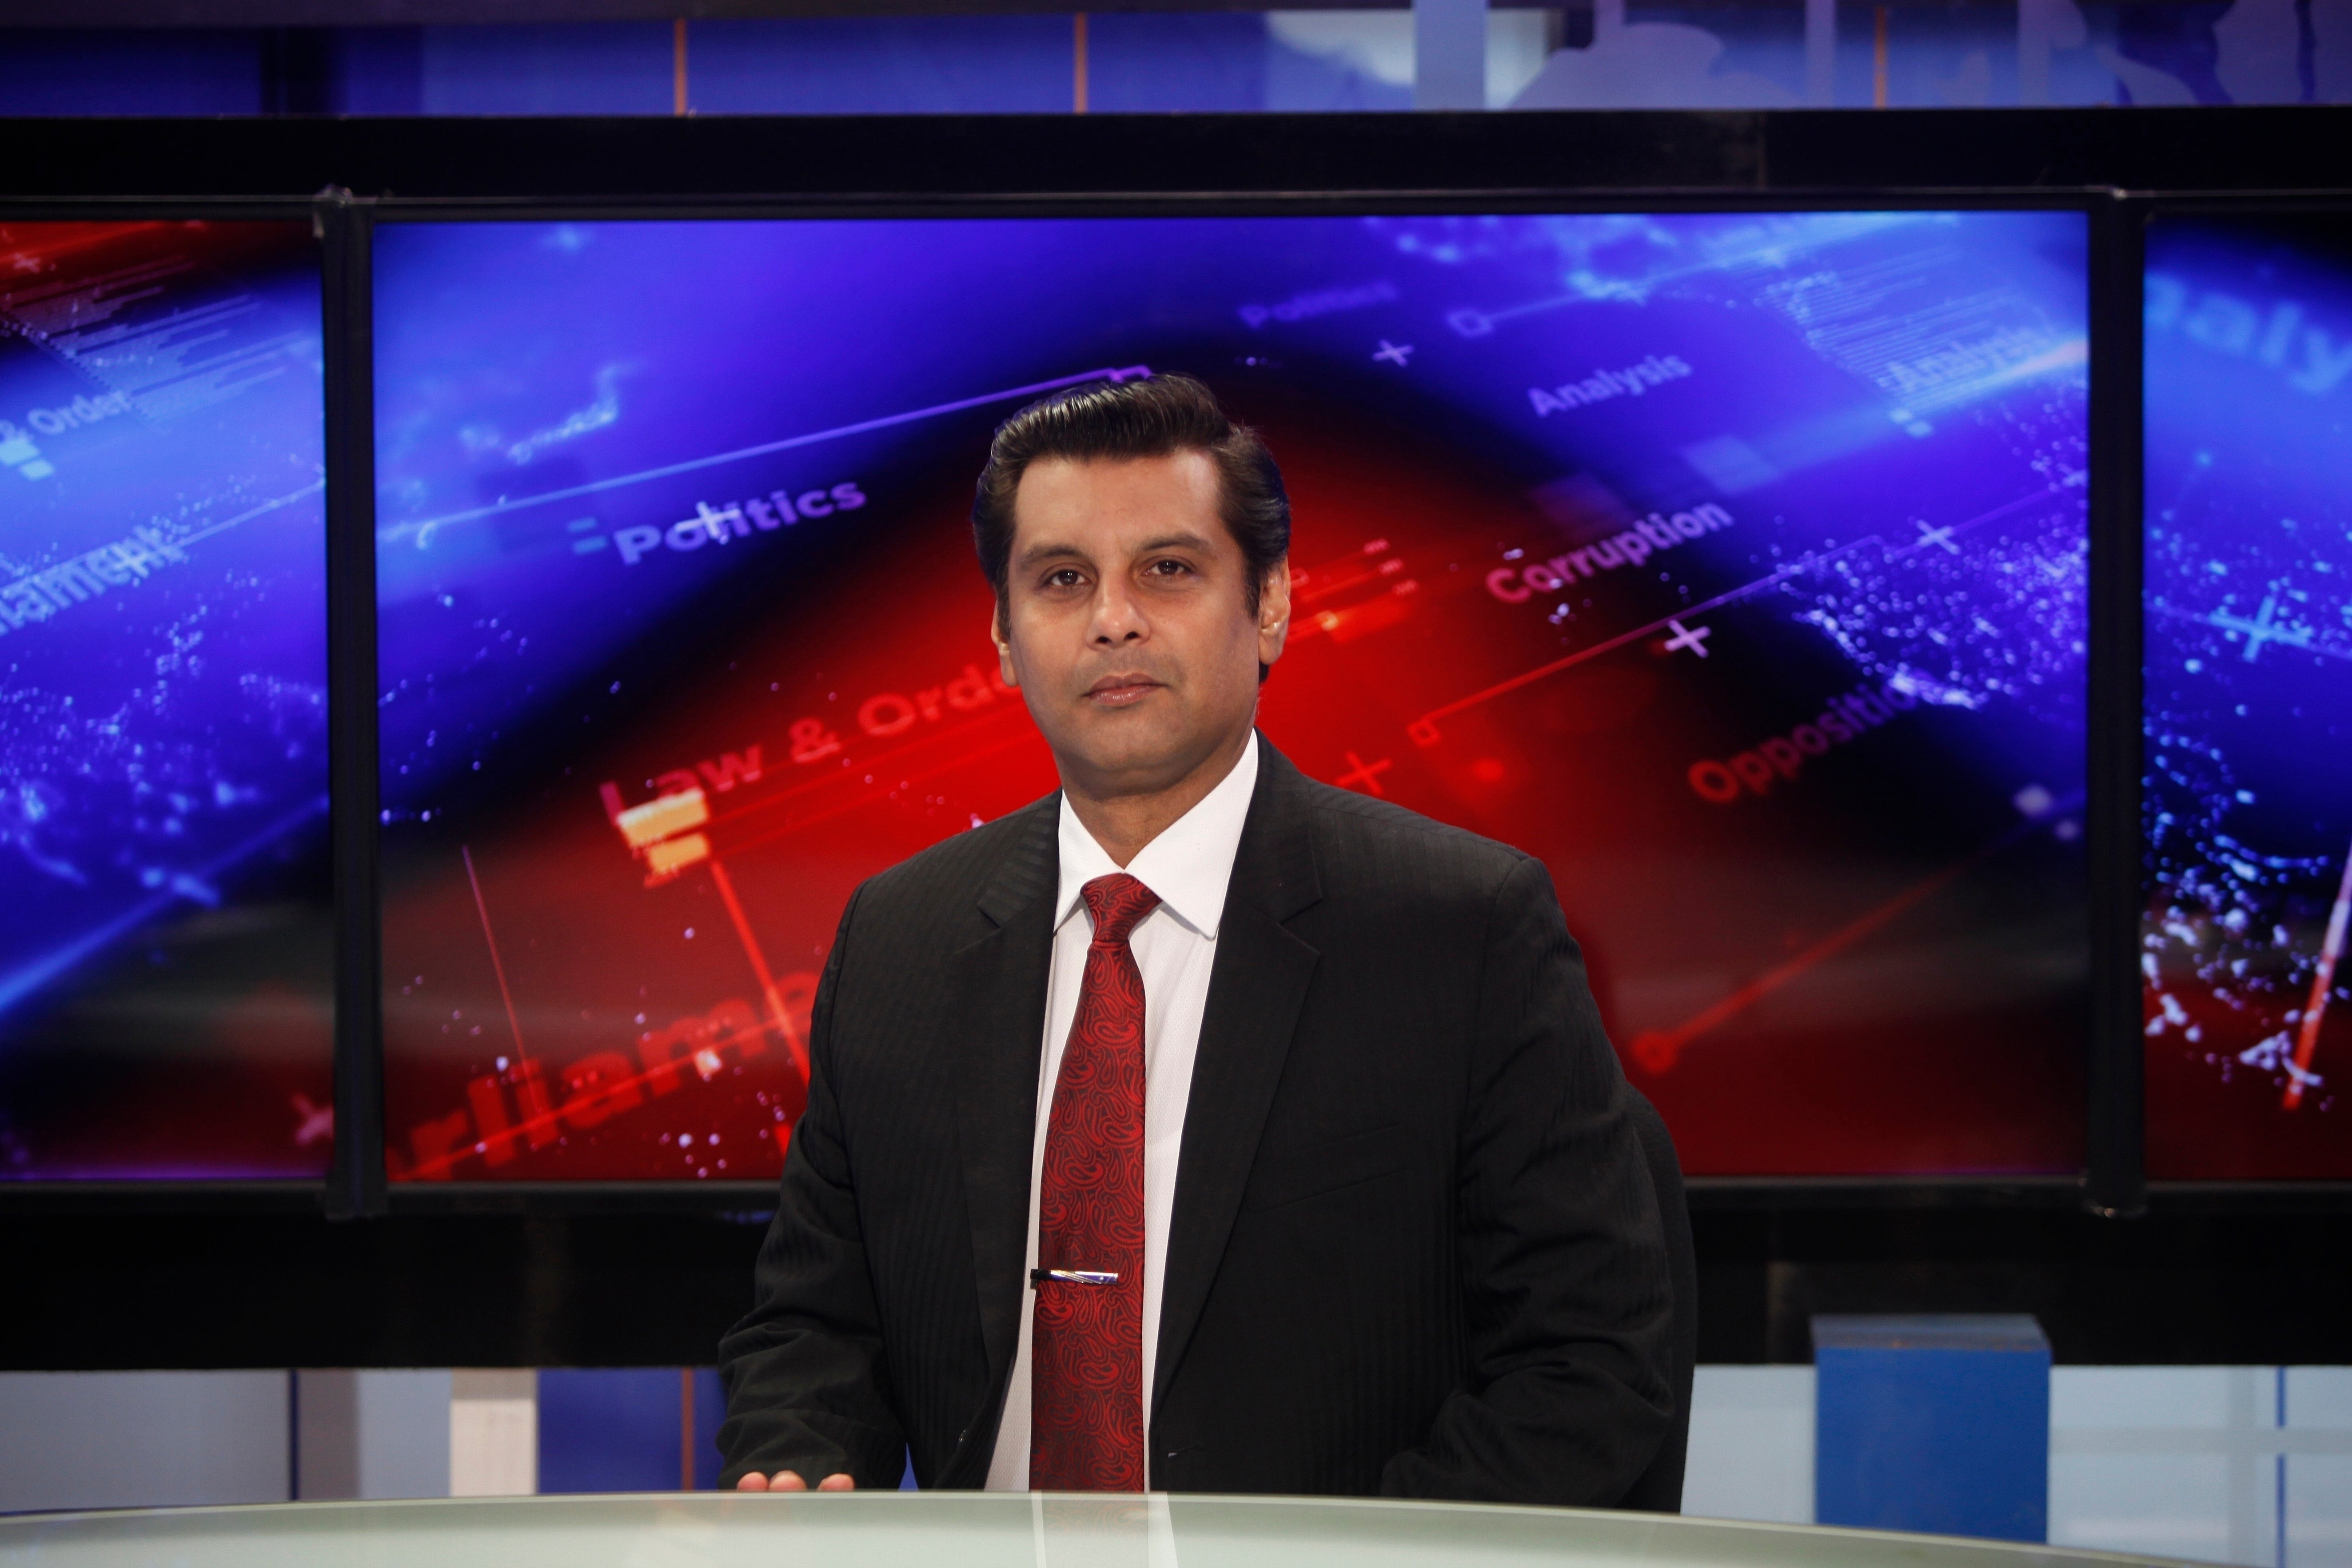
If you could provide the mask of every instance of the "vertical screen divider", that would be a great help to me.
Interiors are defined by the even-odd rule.
[[[335,910],[335,1136],[326,1202],[331,1219],[381,1215],[389,1209],[384,1161],[379,885],[377,683],[370,215],[347,191],[331,186],[314,203],[324,260],[331,768]]]
[[[2093,1212],[2112,1217],[2137,1216],[2146,1210],[2141,1002],[2138,969],[2142,676],[2142,314],[2145,204],[2117,192],[2093,215],[2091,342],[2092,522],[2088,736],[2088,863],[2091,920],[2086,1202]]]

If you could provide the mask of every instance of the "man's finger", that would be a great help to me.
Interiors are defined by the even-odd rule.
[[[778,1491],[799,1492],[808,1490],[806,1482],[797,1472],[787,1470],[776,1473],[771,1481],[770,1489]]]
[[[845,1491],[856,1489],[855,1478],[848,1474],[837,1472],[828,1476],[820,1483],[819,1489],[825,1491]]]
[[[769,1488],[768,1479],[764,1475],[755,1472],[746,1474],[740,1478],[736,1487],[739,1491],[752,1492],[765,1492]]]

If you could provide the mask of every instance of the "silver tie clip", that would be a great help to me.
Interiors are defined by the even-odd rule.
[[[1115,1272],[1044,1268],[1032,1268],[1030,1278],[1033,1287],[1049,1280],[1093,1286],[1116,1285],[1120,1276]]]

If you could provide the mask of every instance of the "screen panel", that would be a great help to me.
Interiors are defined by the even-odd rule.
[[[328,851],[320,270],[310,223],[301,221],[0,223],[0,1178],[319,1178],[331,1149],[331,910]]]
[[[2352,444],[2352,211],[2164,216],[2149,228],[2146,276],[2143,921],[2147,1174],[2156,1179],[2352,1178],[2352,966],[2339,963],[2352,906],[2352,505],[2345,486]]]
[[[395,1180],[772,1177],[803,1100],[806,1012],[841,908],[864,876],[1053,789],[1051,757],[994,668],[967,520],[992,426],[1056,384],[1176,369],[1200,375],[1269,440],[1294,498],[1298,618],[1263,701],[1265,733],[1307,772],[1518,845],[1549,863],[1629,1073],[1662,1105],[1695,1174],[2071,1173],[2082,1161],[2084,987],[2085,218],[2065,211],[383,223],[375,237],[387,1136]]]

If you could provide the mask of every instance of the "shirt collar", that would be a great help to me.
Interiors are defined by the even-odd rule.
[[[1212,941],[1217,934],[1241,836],[1258,773],[1258,738],[1253,731],[1242,755],[1226,777],[1188,812],[1150,842],[1125,870],[1152,889],[1173,918]],[[1057,930],[1079,909],[1086,882],[1120,870],[1080,821],[1064,795],[1059,815],[1059,883],[1055,925]]]

